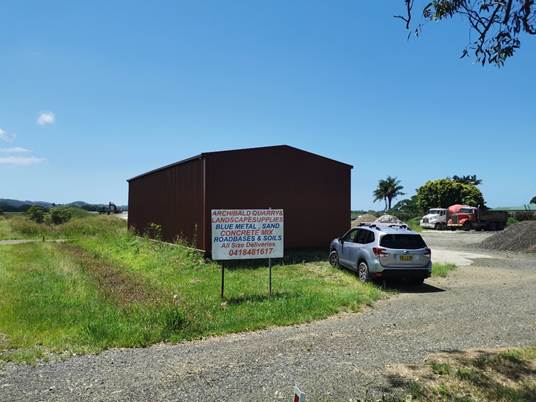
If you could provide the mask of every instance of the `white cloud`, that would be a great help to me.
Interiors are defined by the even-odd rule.
[[[0,148],[0,152],[3,153],[7,153],[11,154],[16,153],[30,153],[31,151],[31,150],[21,147],[9,147],[7,148]]]
[[[40,113],[37,120],[37,124],[42,126],[49,125],[55,123],[55,114],[49,111],[45,111]]]
[[[11,134],[0,128],[0,140],[7,142],[12,142],[15,138],[15,134]]]
[[[37,164],[43,162],[45,159],[32,156],[9,156],[5,157],[0,157],[0,165],[27,166]]]

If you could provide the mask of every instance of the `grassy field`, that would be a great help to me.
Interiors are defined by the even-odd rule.
[[[268,272],[265,266],[240,266],[226,269],[225,300],[220,299],[220,265],[204,261],[199,254],[185,247],[164,244],[136,237],[126,231],[125,222],[113,217],[101,216],[74,218],[66,224],[51,227],[25,222],[25,217],[11,217],[7,222],[0,217],[0,233],[11,238],[31,237],[68,238],[71,242],[59,244],[46,243],[0,246],[0,360],[31,362],[49,355],[96,352],[112,347],[146,346],[161,341],[173,342],[205,336],[258,329],[276,325],[289,325],[327,317],[342,311],[358,311],[363,305],[370,304],[385,295],[378,287],[360,284],[354,274],[333,268],[323,260],[275,265],[273,269],[273,296],[268,298]]]
[[[401,375],[400,382],[407,382],[408,393],[412,401],[427,401],[431,400],[448,401],[536,401],[536,347],[529,347],[504,350],[495,350],[446,353],[429,358],[424,366],[411,367]],[[419,378],[414,380],[408,378]]]

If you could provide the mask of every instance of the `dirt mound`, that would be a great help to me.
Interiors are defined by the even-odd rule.
[[[481,242],[480,247],[491,250],[506,251],[531,252],[536,252],[536,221],[523,221],[507,227],[506,229],[491,236]]]
[[[377,218],[375,215],[369,214],[364,214],[359,216],[354,220],[352,221],[351,226],[351,227],[355,227],[360,225],[362,223],[370,223],[374,222]]]
[[[401,220],[394,216],[386,214],[384,214],[375,220],[374,223],[379,224],[397,224],[401,225],[405,223],[401,221]]]

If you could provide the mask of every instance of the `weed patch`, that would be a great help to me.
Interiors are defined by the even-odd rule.
[[[443,401],[532,401],[536,400],[536,347],[502,350],[481,350],[477,351],[444,353],[433,356],[425,365],[407,367],[391,377],[392,384],[404,384],[406,396],[416,401],[438,400]]]
[[[447,263],[433,263],[432,268],[432,276],[435,277],[445,277],[449,274],[448,273],[456,269],[456,265],[455,264]]]

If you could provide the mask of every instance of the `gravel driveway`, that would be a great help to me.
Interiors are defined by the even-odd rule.
[[[536,344],[536,257],[522,256],[486,255],[493,258],[476,259],[472,266],[462,266],[447,278],[427,280],[428,285],[418,289],[401,289],[401,294],[379,302],[360,314],[346,314],[309,324],[213,338],[174,345],[161,344],[145,349],[118,349],[105,352],[100,355],[75,357],[63,362],[31,366],[6,364],[0,377],[0,400],[10,401],[21,400],[228,400],[291,400],[292,387],[296,384],[305,392],[307,400],[344,400],[380,396],[394,387],[385,373],[387,365],[401,363],[420,363],[429,353],[450,350]],[[463,247],[463,252],[472,247],[455,234],[424,234],[428,242],[435,248]]]

